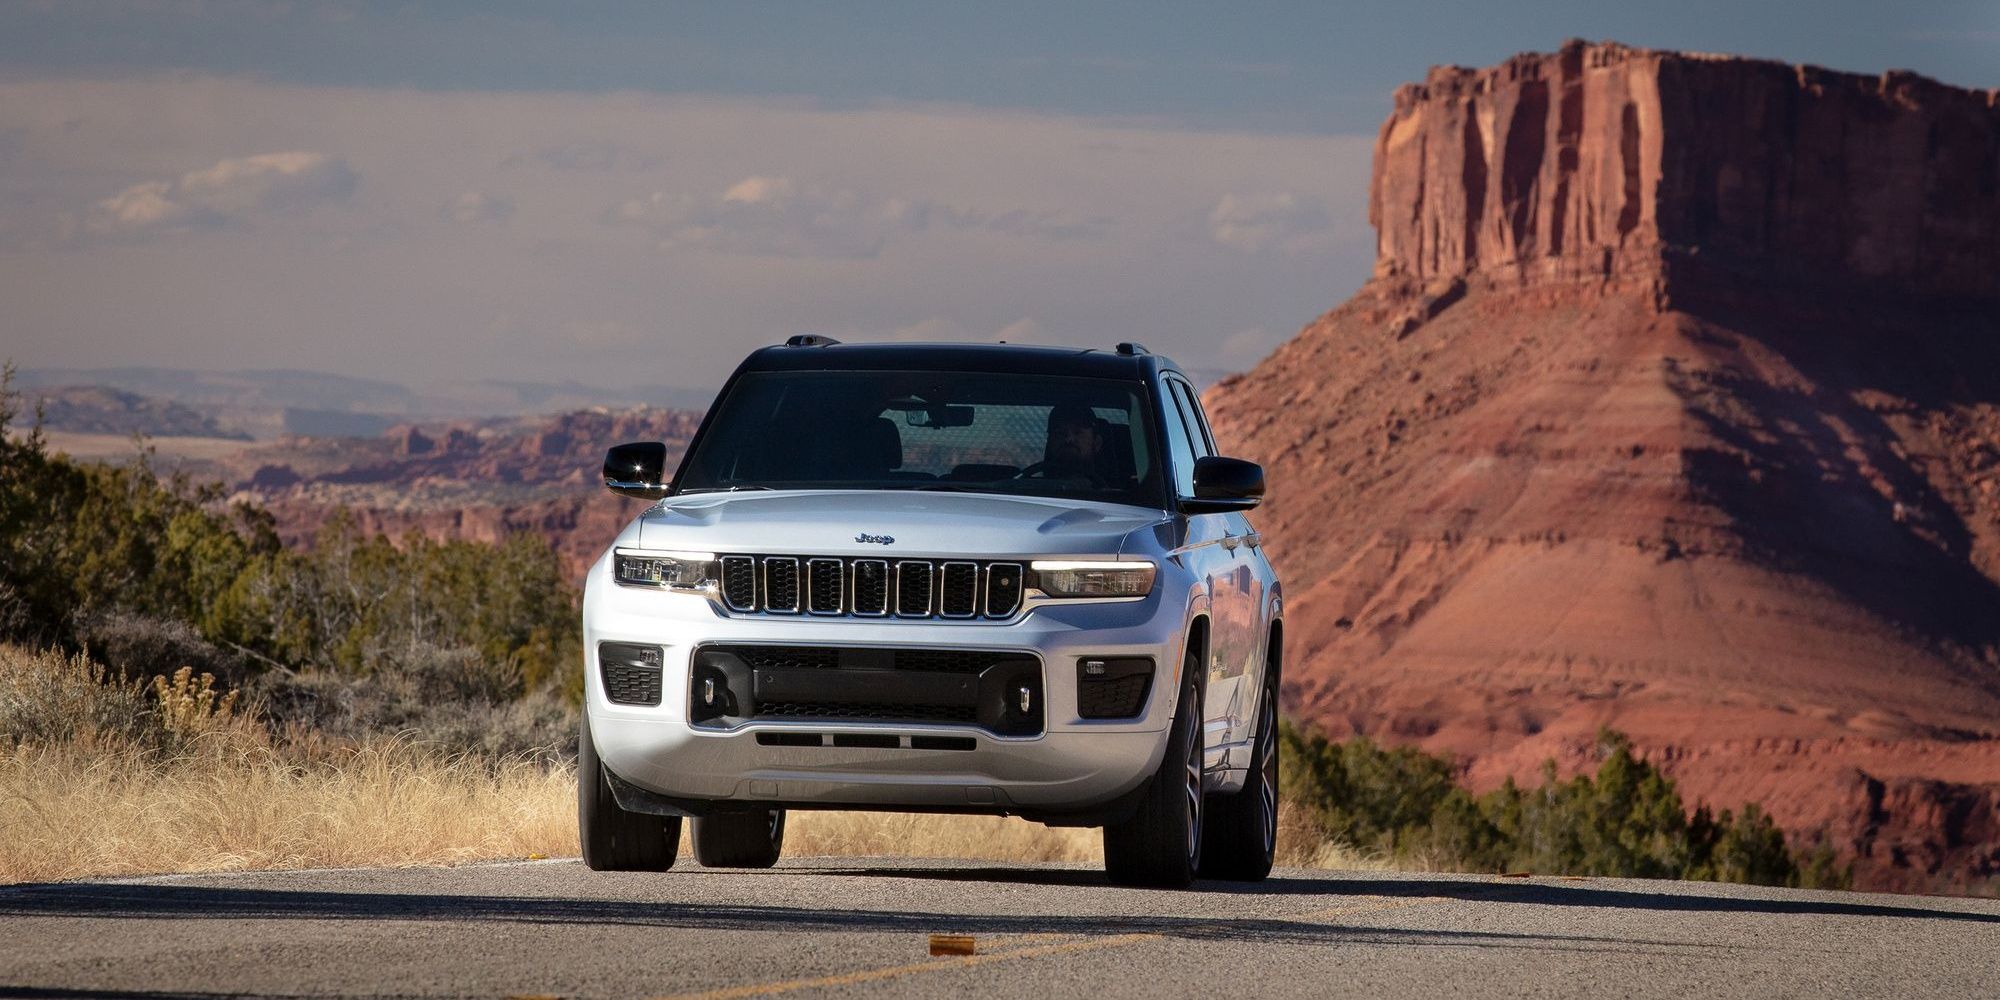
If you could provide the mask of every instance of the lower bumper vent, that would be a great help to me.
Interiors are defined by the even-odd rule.
[[[1041,734],[1045,717],[1041,663],[1034,655],[1005,651],[715,644],[697,648],[691,662],[689,718],[694,724],[729,728],[747,721],[776,719],[976,725],[1003,737]]]
[[[1150,658],[1086,658],[1078,662],[1078,713],[1084,719],[1119,719],[1136,717],[1143,712],[1154,672],[1154,664]]]
[[[607,699],[616,704],[654,706],[661,702],[663,653],[661,647],[626,643],[604,642],[599,645],[600,676]]]

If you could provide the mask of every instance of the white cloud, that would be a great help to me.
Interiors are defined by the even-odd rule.
[[[890,231],[906,226],[898,203],[869,200],[853,190],[801,184],[788,177],[750,176],[735,182],[718,196],[671,196],[661,192],[619,203],[606,217],[613,224],[640,226],[651,231],[663,249],[693,248],[755,256],[865,258],[877,255]]]
[[[515,213],[515,205],[511,200],[502,196],[476,191],[467,191],[443,205],[441,211],[444,217],[454,222],[465,224],[504,222]]]
[[[195,228],[221,228],[244,223],[260,213],[294,211],[318,204],[345,200],[356,188],[356,176],[343,159],[313,152],[280,152],[220,161],[209,167],[187,173],[176,180],[155,180],[138,183],[95,203],[84,218],[84,228],[89,233],[112,235],[140,235]]]
[[[196,76],[117,79],[0,80],[0,125],[11,165],[0,176],[0,300],[7,304],[6,348],[25,366],[299,367],[398,379],[563,378],[707,386],[725,377],[746,351],[803,331],[852,340],[908,336],[1092,344],[1137,340],[1191,365],[1210,365],[1226,334],[1257,327],[1280,339],[1369,274],[1374,242],[1363,215],[1373,137],[1236,133],[961,107],[854,107],[634,93],[507,93],[318,87]],[[1287,192],[1330,208],[1326,251],[1245,253],[1212,238],[1210,212],[1223,193]],[[265,167],[273,187],[258,195],[250,162],[190,181],[227,151],[315,150],[341,156],[352,195],[277,190],[297,180]],[[512,202],[506,225],[458,223],[453,211],[467,191]],[[575,169],[556,169],[533,153],[593,141],[616,145],[615,166],[576,149]],[[236,231],[191,253],[178,240],[129,238],[222,224]],[[64,206],[80,239],[29,244],[4,230],[54,235]],[[469,217],[498,211],[471,199]]]
[[[1290,254],[1324,248],[1332,231],[1332,219],[1324,204],[1319,199],[1287,192],[1243,195],[1225,194],[1212,209],[1208,218],[1210,235],[1219,244],[1248,253],[1258,253],[1273,249]]]
[[[873,258],[897,234],[939,229],[979,231],[1035,239],[1077,239],[1100,234],[1109,220],[1078,218],[1067,213],[1018,209],[995,213],[943,204],[924,198],[874,198],[856,190],[783,176],[749,175],[727,186],[719,196],[670,195],[661,191],[620,202],[604,215],[608,224],[640,226],[653,232],[661,249],[699,249],[756,256],[803,258]]]

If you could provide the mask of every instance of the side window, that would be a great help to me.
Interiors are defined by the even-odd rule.
[[[1171,380],[1170,384],[1195,458],[1209,457],[1214,454],[1212,443],[1207,434],[1198,406],[1194,401],[1191,387],[1177,380]],[[1193,462],[1189,461],[1186,475],[1188,482],[1187,490],[1180,495],[1193,496],[1192,475]]]
[[[1197,455],[1204,457],[1212,456],[1217,453],[1196,393],[1188,384],[1176,380],[1172,383],[1179,404],[1183,411],[1195,443]]]
[[[1194,444],[1196,436],[1190,433],[1184,411],[1173,382],[1162,384],[1167,443],[1171,458],[1174,487],[1177,497],[1190,497],[1193,492],[1192,470],[1197,453]]]

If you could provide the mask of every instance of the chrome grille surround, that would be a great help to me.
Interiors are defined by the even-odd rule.
[[[762,595],[762,610],[770,613],[797,614],[801,609],[800,561],[795,557],[770,556],[762,559],[764,589]]]
[[[835,558],[814,558],[807,560],[806,602],[808,611],[816,615],[838,615],[845,611],[846,571],[842,560]]]
[[[909,620],[997,621],[1015,618],[1023,609],[1023,562],[909,559],[892,561],[880,558],[730,554],[720,556],[720,602],[728,613],[739,615],[811,615],[823,617],[891,618]]]
[[[979,613],[980,598],[979,591],[980,573],[978,563],[951,561],[940,564],[937,606],[938,613],[945,618],[971,618]]]
[[[753,557],[741,555],[723,556],[720,561],[721,569],[720,592],[725,604],[730,610],[742,612],[754,611],[759,591],[756,562]]]
[[[899,617],[929,617],[933,603],[935,587],[935,565],[928,561],[907,560],[898,562],[896,566],[896,612]]]

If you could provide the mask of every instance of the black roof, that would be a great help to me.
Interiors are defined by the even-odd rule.
[[[852,370],[913,370],[968,371],[1141,379],[1159,371],[1179,371],[1170,359],[1148,353],[1127,355],[1108,350],[1004,344],[921,343],[836,343],[823,346],[775,346],[757,350],[744,361],[739,371]]]

